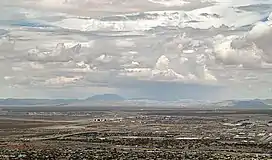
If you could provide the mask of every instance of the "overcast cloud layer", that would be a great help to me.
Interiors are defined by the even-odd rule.
[[[140,0],[134,1],[126,0],[0,0],[0,85],[1,89],[0,97],[57,98],[85,98],[94,94],[111,93],[116,93],[128,98],[154,98],[164,100],[191,99],[216,100],[239,98],[269,98],[272,90],[272,13],[272,0]]]

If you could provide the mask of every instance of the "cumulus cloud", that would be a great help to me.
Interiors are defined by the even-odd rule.
[[[184,75],[179,72],[178,68],[183,66],[187,64],[183,63],[188,61],[187,57],[182,63],[177,64],[177,70],[176,70],[170,66],[176,65],[171,63],[170,59],[166,56],[165,55],[161,55],[157,60],[153,68],[135,68],[125,69],[121,74],[121,75],[130,76],[138,78],[147,80],[162,81],[175,81],[186,82],[190,82],[194,83],[202,81],[208,81],[213,82],[217,81],[216,77],[210,72],[204,64],[199,64],[201,65],[197,69],[193,68],[188,68],[185,70],[183,70]]]
[[[45,81],[45,85],[62,85],[75,83],[84,77],[80,76],[70,77],[59,76],[61,77],[57,77],[49,79]]]
[[[164,55],[163,55],[159,57],[156,63],[155,68],[159,70],[168,70],[169,68],[169,64],[170,62],[168,58]]]
[[[270,34],[272,30],[272,29],[267,23],[263,22],[258,22],[249,32],[247,36],[247,38],[252,39],[257,39],[262,37],[266,35],[266,34]]]
[[[44,91],[48,91],[60,94],[64,92],[72,94],[73,89],[86,94],[105,91],[120,92],[125,93],[128,87],[135,93],[149,97],[157,94],[161,84],[168,93],[156,95],[160,98],[172,95],[170,90],[175,90],[176,97],[192,98],[199,88],[201,94],[195,96],[199,98],[209,92],[229,88],[231,93],[238,86],[242,93],[247,93],[248,86],[254,89],[258,84],[269,84],[270,74],[265,69],[272,68],[272,49],[270,44],[272,35],[271,27],[272,23],[271,15],[250,8],[257,3],[250,0],[236,2],[232,1],[217,1],[213,5],[211,1],[201,0],[189,1],[147,0],[131,1],[109,0],[96,1],[92,0],[81,1],[77,0],[20,0],[15,3],[11,2],[0,2],[0,7],[5,8],[6,4],[15,5],[20,9],[13,11],[9,8],[1,11],[8,12],[7,16],[0,16],[0,62],[0,86],[11,86],[13,92],[16,87],[21,87],[33,94]],[[97,90],[82,91],[89,87]],[[267,0],[264,5],[272,5]],[[136,89],[135,86],[139,86],[142,91]],[[184,94],[191,92],[188,96]]]
[[[40,51],[39,49],[32,49],[28,51],[28,57],[27,57],[29,61],[33,61],[48,62],[67,62],[71,60],[77,55],[74,54],[78,54],[81,48],[81,46],[82,45],[78,44],[70,48],[66,48],[64,44],[65,43],[59,43],[54,50],[53,50],[49,52]]]
[[[242,40],[239,40],[237,36],[231,36],[229,37],[224,37],[222,41],[220,41],[216,44],[214,48],[215,56],[217,60],[225,65],[241,65],[244,67],[248,68],[257,67],[261,67],[262,61],[262,50],[257,47],[254,43],[250,44],[248,44]],[[241,44],[238,43],[243,43]]]
[[[212,74],[206,67],[207,66],[203,66],[203,75],[205,80],[212,81],[217,81],[216,77],[213,75]]]
[[[272,25],[271,27],[269,18],[268,17],[268,22],[259,22],[254,25],[251,30],[246,33],[245,35],[241,36],[236,35],[230,36],[224,37],[226,36],[219,35],[215,37],[215,41],[214,50],[216,59],[223,63],[225,65],[241,65],[246,68],[263,67],[265,63],[271,63],[271,46],[269,43],[272,39],[271,40],[272,34]]]
[[[101,55],[95,59],[100,62],[107,63],[111,62],[113,60],[113,56],[109,55],[103,54]]]

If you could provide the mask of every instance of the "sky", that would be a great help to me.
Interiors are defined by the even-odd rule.
[[[126,98],[154,98],[160,100],[176,100],[180,99],[213,100],[264,98],[271,98],[272,85],[272,0],[147,0],[52,0],[0,0],[0,97],[5,98],[85,98],[97,94],[103,94],[107,93],[118,94]]]

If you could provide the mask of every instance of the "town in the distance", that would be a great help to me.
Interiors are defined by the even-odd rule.
[[[108,95],[97,95],[87,99],[81,100],[42,100],[4,99],[0,101],[0,159],[18,159],[22,160],[31,159],[70,159],[72,160],[95,159],[182,159],[203,160],[214,159],[249,160],[254,159],[263,160],[267,160],[271,159],[272,149],[272,123],[271,119],[272,111],[270,105],[269,100],[257,100],[229,101],[209,103],[194,102],[190,101],[182,104],[177,102],[156,104],[141,100],[126,100],[120,96],[107,94]]]

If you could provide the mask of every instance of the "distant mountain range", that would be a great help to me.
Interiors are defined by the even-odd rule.
[[[0,106],[10,106],[31,105],[29,106],[36,105],[71,105],[76,104],[80,105],[81,103],[84,104],[91,104],[95,102],[97,103],[108,102],[106,103],[113,102],[123,101],[126,99],[116,94],[103,94],[101,95],[95,95],[86,99],[15,99],[11,98],[5,99],[0,99]]]
[[[190,107],[213,108],[268,108],[272,108],[272,99],[266,99],[260,100],[262,99],[246,100],[229,100],[217,102],[209,102],[189,100],[167,101],[162,101],[154,99],[139,98],[127,99],[119,95],[115,94],[102,94],[100,95],[95,95],[91,97],[84,99],[14,99],[10,98],[6,99],[0,99],[0,106],[58,106],[97,106],[101,105],[106,106],[160,106],[171,106]]]
[[[272,110],[272,106],[270,102],[272,102],[272,100],[268,99],[260,100],[262,99],[256,99],[252,100],[228,100],[215,103],[209,104],[208,105],[212,107],[227,108],[271,108]]]

